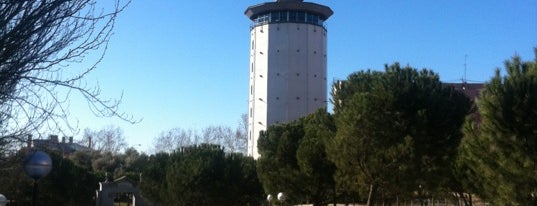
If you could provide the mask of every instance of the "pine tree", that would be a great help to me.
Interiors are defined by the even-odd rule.
[[[333,178],[335,167],[328,159],[325,149],[325,141],[333,137],[335,130],[335,126],[332,117],[323,109],[320,110],[299,120],[284,124],[276,125],[272,125],[268,130],[261,133],[258,144],[261,156],[258,160],[257,165],[258,176],[263,185],[265,193],[275,195],[280,192],[288,195],[286,203],[311,203],[316,206],[319,205],[325,205],[333,201],[335,184]]]
[[[472,118],[468,118],[464,128],[465,137],[460,150],[459,165],[463,170],[467,189],[478,194],[483,198],[495,204],[502,205],[537,205],[537,93],[537,47],[535,50],[536,58],[535,62],[522,62],[519,56],[513,57],[511,61],[505,61],[507,76],[502,77],[498,68],[495,75],[486,85],[477,101],[479,116]]]
[[[362,193],[369,190],[368,201],[370,205],[391,198],[395,199],[414,198],[414,192],[435,192],[443,187],[449,172],[446,168],[454,158],[461,138],[460,128],[470,107],[470,101],[461,93],[442,85],[437,74],[429,70],[418,70],[407,66],[403,68],[397,63],[386,67],[384,72],[372,71],[362,71],[350,75],[347,80],[336,83],[333,98],[337,133],[335,139],[329,146],[329,157],[337,166],[339,175],[343,181],[350,182],[351,189]]]

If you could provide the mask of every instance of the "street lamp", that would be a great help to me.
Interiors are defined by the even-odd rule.
[[[51,171],[52,167],[52,161],[49,155],[42,151],[31,151],[27,156],[24,162],[24,170],[26,174],[30,177],[34,179],[33,197],[33,201],[32,206],[36,206],[36,200],[38,189],[38,180],[47,175]]]
[[[7,199],[4,195],[0,194],[0,206],[5,206],[7,203]]]
[[[277,199],[279,200],[281,205],[283,205],[283,201],[284,202],[286,198],[284,193],[283,192],[279,192],[277,195]]]
[[[424,200],[423,189],[421,184],[419,184],[418,189],[418,197],[420,201],[421,206],[424,206]]]
[[[271,203],[273,199],[273,197],[270,193],[268,196],[267,194],[267,200],[269,204],[269,206],[271,206]]]

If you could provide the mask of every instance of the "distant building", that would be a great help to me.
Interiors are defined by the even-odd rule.
[[[475,101],[475,100],[479,95],[481,90],[484,88],[485,84],[481,83],[468,83],[464,82],[462,83],[443,83],[444,86],[452,87],[456,90],[463,92],[471,101]]]
[[[257,159],[259,157],[257,143],[260,131],[266,130],[270,125],[289,122],[300,118],[327,106],[327,31],[324,22],[334,13],[329,7],[300,0],[277,0],[248,7],[244,14],[253,22],[250,31],[251,38],[250,53],[248,140],[248,155]]]
[[[92,150],[88,147],[73,142],[73,137],[68,137],[63,137],[61,143],[59,140],[58,135],[49,135],[49,139],[32,139],[32,135],[28,135],[28,147],[31,148],[43,149],[62,152],[60,153],[65,154],[69,154],[73,153],[77,151],[90,151]],[[65,141],[68,138],[68,142]]]

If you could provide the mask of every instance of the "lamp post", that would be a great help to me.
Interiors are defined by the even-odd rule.
[[[4,195],[0,194],[0,206],[5,206],[7,203],[7,199]]]
[[[24,170],[26,174],[30,177],[34,179],[34,183],[32,203],[33,206],[36,206],[36,200],[38,189],[38,180],[47,175],[51,171],[52,167],[52,161],[49,155],[42,151],[31,151],[26,158],[24,162]]]
[[[279,192],[277,195],[277,199],[280,201],[280,205],[283,205],[283,201],[284,202],[286,198],[284,193],[283,192]]]
[[[418,194],[420,202],[420,205],[423,206],[424,206],[424,202],[423,198],[424,200],[423,193],[423,189],[421,184],[419,184],[418,189]]]
[[[271,206],[271,203],[273,199],[273,197],[270,193],[268,196],[267,194],[267,201],[269,205],[270,206]]]

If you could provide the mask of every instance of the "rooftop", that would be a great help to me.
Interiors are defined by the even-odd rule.
[[[329,7],[322,5],[314,3],[308,2],[304,2],[301,0],[278,0],[275,2],[269,2],[263,3],[248,7],[245,12],[245,15],[253,21],[258,15],[268,13],[274,11],[303,11],[316,14],[320,16],[325,20],[329,18],[333,13],[333,11]]]

